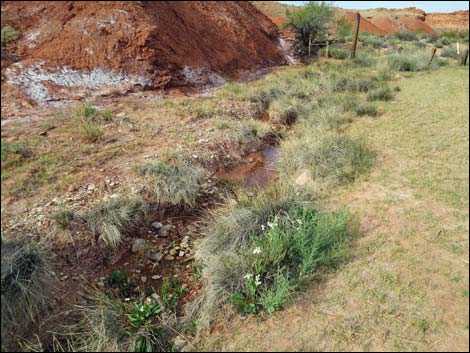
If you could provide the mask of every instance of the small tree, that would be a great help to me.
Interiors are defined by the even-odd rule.
[[[286,10],[286,18],[287,16],[286,26],[293,29],[299,33],[304,47],[308,47],[308,55],[310,55],[312,42],[323,39],[327,36],[328,32],[327,24],[332,19],[333,12],[329,3],[324,1],[310,1],[303,7],[296,11],[292,11]]]

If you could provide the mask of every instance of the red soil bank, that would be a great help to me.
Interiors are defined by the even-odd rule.
[[[2,26],[11,25],[20,31],[21,36],[16,44],[23,68],[34,65],[41,61],[45,67],[66,67],[71,69],[87,71],[97,68],[117,71],[144,77],[150,88],[164,88],[188,85],[200,85],[219,82],[226,78],[237,78],[241,72],[264,66],[282,64],[285,60],[281,50],[279,50],[278,29],[268,18],[249,2],[237,1],[216,2],[194,1],[115,1],[90,2],[80,1],[3,1],[2,6]]]
[[[464,30],[469,30],[469,10],[463,10],[450,13],[431,13],[427,14],[425,19],[426,23],[435,28],[441,29]]]

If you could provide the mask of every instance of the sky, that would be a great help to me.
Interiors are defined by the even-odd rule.
[[[395,8],[416,7],[422,9],[426,12],[451,12],[459,10],[469,10],[469,1],[331,1],[335,7],[339,7],[347,9],[368,9],[380,7],[391,8]],[[304,1],[279,1],[284,3],[301,5]]]

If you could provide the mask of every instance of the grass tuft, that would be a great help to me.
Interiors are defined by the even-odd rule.
[[[137,173],[144,179],[144,190],[150,200],[162,205],[174,205],[186,207],[194,207],[200,190],[201,184],[204,179],[204,170],[198,166],[186,161],[178,161],[166,163],[159,161],[145,163],[137,168]]]
[[[144,221],[146,208],[145,204],[139,197],[133,197],[119,196],[114,198],[110,198],[102,201],[86,212],[84,218],[89,228],[97,238],[102,240],[105,244],[111,247],[117,247],[122,241],[124,236]]]
[[[12,342],[15,335],[21,335],[25,333],[31,325],[46,308],[47,298],[47,289],[50,283],[48,256],[44,247],[36,242],[23,239],[11,239],[6,240],[2,239],[1,252],[1,303],[1,311],[2,351],[4,346]]]

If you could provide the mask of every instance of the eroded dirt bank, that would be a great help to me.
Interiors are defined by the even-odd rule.
[[[72,91],[74,97],[80,97],[90,92],[112,93],[145,88],[155,89],[188,86],[217,85],[257,68],[281,64],[285,62],[278,38],[278,29],[268,18],[249,2],[165,2],[134,1],[130,2],[30,1],[26,2],[6,1],[2,3],[2,26],[10,25],[19,31],[21,37],[14,45],[16,59],[3,72],[6,78],[3,88],[25,94],[32,101],[50,101],[70,97]]]

